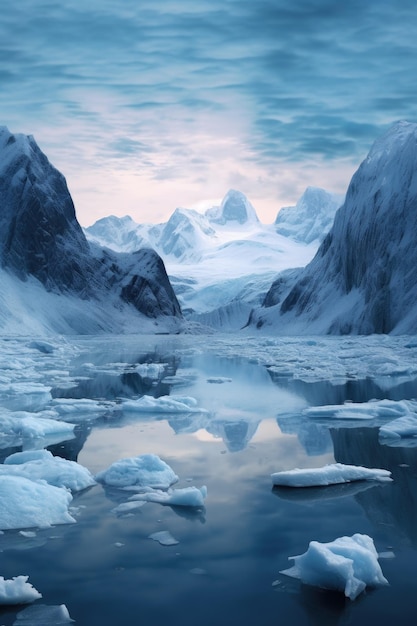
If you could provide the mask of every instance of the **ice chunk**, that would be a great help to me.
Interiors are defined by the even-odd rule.
[[[0,425],[1,439],[16,438],[20,440],[29,439],[58,437],[58,441],[74,437],[74,424],[66,423],[53,419],[41,417],[35,413],[31,413],[22,411],[16,412],[4,412],[0,417]]]
[[[32,480],[44,480],[49,484],[58,487],[65,487],[74,491],[79,491],[96,484],[94,479],[89,470],[76,462],[53,456],[51,452],[46,450],[38,450],[15,453],[5,459],[4,465],[0,465],[0,476],[6,474],[26,477]]]
[[[379,428],[379,439],[381,443],[388,445],[409,445],[410,443],[414,446],[417,446],[417,414],[409,414],[392,421]],[[405,439],[411,439],[411,441],[406,442],[402,441]]]
[[[160,459],[157,455],[149,454],[146,454],[119,460],[114,463],[107,469],[100,472],[96,475],[96,480],[109,486],[121,488],[133,486],[150,487],[157,489],[168,489],[170,486],[178,481],[178,477],[169,465]]]
[[[300,579],[304,583],[326,589],[338,590],[344,592],[345,596],[353,600],[368,586],[375,587],[388,584],[378,562],[378,555],[372,539],[368,535],[355,534],[351,537],[344,536],[327,543],[320,543],[316,541],[311,541],[308,550],[303,554],[289,558],[294,560],[294,567],[279,572],[288,576]]]
[[[316,418],[360,419],[389,418],[395,418],[409,412],[409,403],[402,401],[382,400],[380,401],[373,401],[361,403],[346,402],[344,405],[333,405],[309,407],[303,410],[303,414],[309,417]]]
[[[60,605],[54,605],[50,606],[46,605],[37,605],[29,607],[18,613],[16,621],[13,624],[13,626],[63,626],[75,622],[71,618],[65,604]]]
[[[79,422],[97,417],[115,409],[116,403],[109,401],[99,401],[87,398],[57,398],[52,401],[51,405],[63,420],[69,419],[73,422]]]
[[[2,386],[1,393],[1,398],[0,402],[1,406],[13,411],[25,410],[34,411],[40,410],[50,402],[52,398],[51,393],[51,388],[35,382],[15,382],[13,384]]]
[[[0,605],[7,605],[24,604],[32,602],[42,597],[42,594],[37,591],[31,584],[27,582],[29,576],[18,576],[11,579],[4,579],[4,577],[0,576]]]
[[[132,400],[126,400],[121,404],[124,411],[143,413],[179,413],[202,412],[206,412],[205,410],[198,407],[195,399],[191,397],[172,395],[174,396],[163,396],[156,398],[145,395],[140,398]]]
[[[160,543],[162,545],[166,546],[175,545],[179,543],[179,541],[174,538],[169,531],[160,531],[149,535],[149,538]]]
[[[17,529],[38,527],[43,528],[56,524],[75,523],[74,518],[68,513],[68,508],[72,500],[72,495],[67,489],[56,487],[43,482],[36,482],[22,476],[0,475],[0,530]]]
[[[384,469],[372,469],[358,466],[335,463],[319,468],[296,469],[274,473],[271,476],[273,484],[277,486],[298,487],[310,487],[323,486],[362,480],[370,480],[387,481],[391,480],[391,472]]]
[[[207,493],[207,487],[203,486],[199,488],[193,486],[180,489],[169,489],[168,491],[154,490],[150,490],[144,493],[135,494],[128,499],[131,501],[140,501],[160,503],[166,505],[192,507],[203,507]]]

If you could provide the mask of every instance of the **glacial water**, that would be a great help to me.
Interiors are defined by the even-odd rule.
[[[395,375],[370,374],[382,352],[368,360],[368,374],[344,380],[339,376],[297,376],[276,372],[277,352],[270,363],[264,363],[269,346],[260,346],[257,360],[242,339],[240,349],[225,338],[224,349],[213,349],[210,338],[157,338],[69,339],[49,353],[29,350],[24,340],[13,345],[14,358],[28,361],[28,378],[50,384],[53,398],[90,398],[115,403],[104,415],[78,414],[75,439],[47,446],[53,453],[86,466],[94,474],[119,459],[146,453],[157,454],[172,467],[180,479],[176,487],[207,485],[208,493],[204,509],[191,509],[148,503],[129,514],[117,515],[113,510],[127,495],[99,484],[75,496],[72,509],[78,523],[22,533],[17,530],[0,534],[1,575],[8,579],[24,573],[44,597],[33,605],[46,605],[42,625],[60,623],[47,615],[50,607],[65,604],[75,624],[85,626],[139,625],[224,626],[321,625],[415,624],[417,605],[417,448],[409,441],[393,447],[379,444],[376,420],[342,422],[306,419],[301,412],[309,406],[384,398],[417,398],[412,357],[407,371],[399,371],[399,362],[391,365]],[[324,542],[359,532],[372,536],[389,586],[365,591],[354,603],[340,593],[313,588],[279,573],[290,565],[289,557],[305,552],[311,539]],[[394,480],[390,483],[363,482],[333,487],[302,489],[272,489],[271,472],[298,467],[318,467],[334,461],[391,470]],[[157,398],[165,394],[193,397],[205,412],[188,414],[124,413],[120,400],[145,394]],[[32,621],[22,622],[24,606],[0,608],[0,624],[36,624]],[[287,370],[296,350],[307,353],[315,344],[293,345],[281,353]],[[179,542],[168,547],[150,539],[150,534],[167,530]],[[343,346],[345,354],[360,353],[359,339]],[[317,359],[323,359],[322,372],[333,371],[317,345]],[[22,447],[17,445],[0,450],[1,459]],[[2,374],[13,376],[6,367],[7,355],[2,359]],[[393,344],[392,355],[400,353]],[[399,348],[406,351],[405,339]]]

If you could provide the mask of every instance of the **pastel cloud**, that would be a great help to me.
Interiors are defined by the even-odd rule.
[[[318,185],[343,193],[352,173],[379,134],[399,118],[414,120],[417,85],[413,80],[417,43],[411,26],[417,18],[417,5],[410,0],[338,3],[333,0],[213,0],[209,1],[138,0],[77,0],[69,1],[5,0],[0,21],[0,77],[3,87],[0,105],[0,121],[13,131],[33,134],[53,163],[67,176],[81,222],[87,224],[107,213],[130,214],[140,221],[166,216],[178,205],[188,206],[206,198],[221,197],[237,181],[266,221],[271,221],[282,204],[294,203],[307,185]]]

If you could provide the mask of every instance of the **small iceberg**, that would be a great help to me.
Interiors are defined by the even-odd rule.
[[[155,489],[168,489],[172,484],[177,483],[179,479],[170,466],[154,454],[146,454],[119,460],[114,463],[107,469],[100,472],[96,475],[96,480],[110,487],[122,488],[141,487],[151,487]]]
[[[383,574],[378,561],[378,554],[375,548],[373,540],[368,535],[355,534],[351,537],[340,537],[329,543],[322,543],[315,541],[311,541],[307,550],[304,554],[288,558],[295,560],[293,567],[279,572],[288,576],[299,579],[304,583],[325,589],[340,591],[353,601],[367,586],[376,587],[389,584]]]
[[[271,474],[272,481],[274,486],[299,487],[311,487],[324,486],[363,480],[391,481],[391,472],[384,469],[374,469],[351,465],[346,465],[339,463],[335,463],[319,468],[295,469]]]
[[[143,493],[136,494],[130,497],[128,501],[138,501],[159,503],[164,505],[190,507],[204,507],[205,499],[207,495],[207,487],[203,486],[199,488],[193,486],[180,489],[169,489],[168,491],[154,490],[148,490]]]
[[[385,425],[380,427],[379,432],[379,439],[380,443],[389,446],[417,447],[417,416],[414,414],[410,414],[394,420]]]
[[[42,481],[35,481],[25,477],[5,474],[0,476],[0,530],[36,528],[46,528],[56,524],[62,524],[75,523],[75,519],[70,514],[68,510],[73,498],[68,489],[54,486]]]
[[[14,579],[4,579],[4,577],[0,576],[0,605],[17,605],[30,603],[42,597],[42,594],[37,591],[31,584],[27,582],[29,576],[21,576],[23,575],[12,578]]]
[[[15,453],[6,458],[3,465],[0,465],[0,476],[5,475],[11,475],[24,477],[33,480],[44,480],[50,485],[57,487],[63,487],[75,491],[80,491],[96,484],[96,482],[88,469],[76,462],[54,456],[49,450],[41,450],[27,451]]]

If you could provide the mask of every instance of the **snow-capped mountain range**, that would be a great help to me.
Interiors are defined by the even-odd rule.
[[[261,225],[251,204],[241,192],[230,190],[220,205],[203,213],[178,208],[164,225],[137,225],[129,218],[105,217],[87,230],[88,240],[77,221],[74,207],[63,176],[52,166],[31,136],[15,135],[0,127],[0,328],[7,333],[70,333],[179,331],[185,327],[176,293],[189,320],[226,331],[246,326],[280,334],[363,333],[414,333],[417,328],[417,288],[415,235],[417,228],[417,124],[398,122],[376,143],[351,180],[343,205],[336,211],[338,200],[322,190],[308,188],[296,206],[284,209],[274,225]],[[333,211],[336,216],[328,234],[320,241],[330,224]]]
[[[87,333],[105,331],[125,331],[136,332],[156,326],[148,320],[161,320],[171,328],[182,317],[179,305],[168,279],[162,260],[154,250],[143,248],[133,254],[116,253],[88,242],[76,218],[74,206],[63,175],[53,167],[31,136],[15,135],[2,126],[0,132],[0,251],[1,259],[0,282],[0,326],[1,330],[21,333],[42,331]]]
[[[375,143],[351,180],[343,206],[337,211],[333,226],[310,263],[279,290],[277,284],[269,302],[272,306],[260,308],[250,317],[253,325],[285,334],[328,333],[338,334],[415,333],[417,329],[417,148],[417,124],[399,121]]]
[[[320,189],[308,188],[296,207],[284,209],[287,217],[279,222],[281,229],[286,222],[291,225],[292,232],[285,235],[277,232],[277,225],[262,225],[253,206],[243,193],[232,189],[228,192],[220,205],[209,209],[203,214],[191,209],[177,208],[166,223],[157,225],[136,224],[130,217],[118,218],[114,216],[103,218],[84,231],[90,241],[124,252],[149,245],[161,255],[184,312],[188,319],[212,327],[224,330],[235,330],[245,325],[253,306],[261,304],[270,285],[278,273],[289,268],[304,266],[313,256],[321,240],[327,232],[320,229],[320,219],[324,228],[330,228],[329,217],[333,210],[333,216],[339,204],[339,198]],[[297,214],[302,221],[308,212],[309,201],[313,204],[312,212],[314,216],[310,231],[301,220],[297,227]]]

